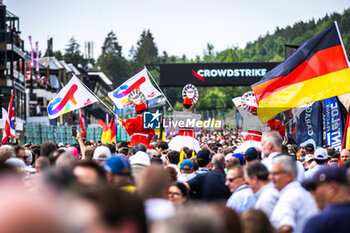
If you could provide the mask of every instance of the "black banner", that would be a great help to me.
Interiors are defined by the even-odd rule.
[[[268,62],[264,63],[196,63],[174,64],[160,64],[160,87],[182,87],[188,84],[192,84],[196,86],[249,86],[261,80],[264,75],[278,64],[277,62]]]

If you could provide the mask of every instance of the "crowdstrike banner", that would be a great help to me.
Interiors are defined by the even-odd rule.
[[[198,86],[249,86],[261,80],[262,77],[269,71],[275,67],[278,63],[273,62],[269,63],[197,63],[175,64],[160,64],[160,85],[163,87],[170,87],[183,86],[189,83]]]

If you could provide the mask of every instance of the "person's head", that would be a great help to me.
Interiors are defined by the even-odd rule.
[[[107,160],[107,159],[111,157],[111,153],[108,147],[104,146],[98,146],[94,151],[93,157],[93,161],[94,161],[99,164],[101,164]]]
[[[171,167],[167,166],[166,168],[165,166],[166,173],[167,171],[168,180],[170,184],[176,182],[177,180],[177,174],[178,176],[176,169],[173,167]]]
[[[294,158],[288,155],[280,155],[282,156],[275,157],[273,160],[273,166],[271,170],[271,177],[273,182],[276,189],[281,190],[287,185],[295,180],[297,173],[296,163]]]
[[[176,206],[182,205],[188,198],[189,194],[187,187],[182,183],[180,182],[175,182],[169,187],[168,194],[168,198],[170,202]]]
[[[256,160],[259,160],[259,154],[255,147],[251,147],[249,148],[245,151],[244,157],[246,162],[249,163]]]
[[[4,145],[0,147],[0,162],[4,162],[5,161],[9,158],[15,158],[16,156],[16,152],[14,148],[12,146],[8,145]]]
[[[213,168],[222,169],[226,168],[225,167],[225,158],[223,154],[217,154],[213,156],[212,160]]]
[[[68,152],[64,152],[66,153],[61,154],[57,159],[55,163],[55,167],[59,167],[59,168],[63,167],[68,169],[72,169],[78,162],[79,161],[78,158]]]
[[[305,150],[306,154],[314,154],[314,145],[310,143],[305,146]]]
[[[161,156],[165,150],[166,151],[168,148],[168,143],[167,143],[163,141],[158,141],[155,147],[155,148],[159,154]]]
[[[44,156],[40,156],[35,162],[35,165],[36,173],[41,173],[45,171],[45,170],[50,168],[50,162],[48,158]]]
[[[245,179],[248,184],[248,185],[252,190],[255,193],[266,184],[269,182],[269,173],[265,165],[264,165],[259,161],[254,161],[245,166],[244,171],[244,175]]]
[[[192,161],[188,159],[184,159],[180,164],[180,169],[181,173],[186,174],[194,173],[193,172],[194,166]]]
[[[83,159],[83,160],[88,161],[92,161],[95,148],[94,146],[86,146],[85,151],[85,155]]]
[[[350,190],[349,181],[347,177],[347,173],[345,169],[341,167],[333,166],[324,167],[315,173],[312,178],[308,179],[303,182],[303,186],[308,190],[312,192],[314,196],[318,206],[320,209],[324,209],[328,204],[333,203],[339,203],[344,202],[348,200],[350,194]]]
[[[350,160],[350,149],[343,149],[341,152],[341,156],[340,154],[342,162],[346,162],[346,161]]]
[[[173,164],[177,165],[179,163],[180,159],[180,153],[177,151],[171,150],[173,151],[169,151],[167,155],[168,164]]]
[[[235,192],[237,189],[238,188],[245,183],[244,177],[243,174],[243,169],[241,165],[237,165],[229,169],[227,172],[225,185],[229,187],[230,191],[231,192]]]
[[[117,155],[108,159],[104,165],[103,163],[103,167],[107,173],[107,177],[108,181],[114,184],[118,184],[122,182],[130,182],[131,180],[131,166],[128,160],[125,156],[121,155]]]
[[[16,158],[18,158],[24,161],[26,165],[27,164],[29,163],[29,158],[26,153],[24,147],[20,145],[16,145],[18,146],[15,146],[16,156]]]
[[[122,147],[118,149],[118,154],[122,154],[126,156],[129,154],[129,148],[127,147]]]
[[[317,164],[326,164],[328,160],[328,155],[326,150],[322,148],[317,149],[314,153],[314,157]]]
[[[105,173],[101,166],[92,161],[81,161],[77,163],[73,169],[73,172],[79,182],[83,184],[90,185],[96,185],[107,180],[106,179]]]
[[[138,194],[145,200],[153,198],[156,198],[167,199],[168,195],[169,180],[168,177],[167,173],[163,167],[157,166],[151,166],[143,169],[140,173],[138,177],[136,177],[136,185]]]
[[[306,151],[304,146],[298,146],[297,149],[297,153],[302,157],[304,157],[306,155]]]
[[[201,150],[197,153],[196,158],[198,165],[200,168],[207,167],[209,164],[211,157],[210,151],[206,149],[203,149]]]
[[[278,132],[276,131],[272,131],[264,134],[261,141],[262,147],[262,153],[266,156],[274,152],[282,152],[282,138]]]
[[[182,104],[183,104],[184,110],[191,110],[192,106],[192,100],[189,98],[184,98],[184,100]]]
[[[275,232],[273,227],[269,220],[269,219],[263,211],[256,209],[251,209],[241,214],[241,219],[244,231],[242,232],[247,233],[273,233]]]
[[[136,144],[132,147],[132,153],[135,154],[139,151],[147,152],[147,148],[144,144],[140,143]]]
[[[335,152],[331,155],[331,159],[329,160],[329,164],[332,165],[338,165],[339,161],[340,153],[336,151],[337,152]]]
[[[57,147],[55,143],[53,142],[47,142],[43,143],[40,147],[40,156],[44,156],[49,157],[50,153],[57,149]]]
[[[145,112],[148,108],[146,104],[142,103],[138,104],[135,106],[135,111],[137,115],[140,115],[144,113],[142,112]]]

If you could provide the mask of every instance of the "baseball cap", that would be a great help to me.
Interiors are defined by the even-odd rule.
[[[96,160],[106,160],[111,157],[111,153],[108,147],[104,146],[99,146],[94,150],[93,159]]]
[[[320,148],[316,150],[314,154],[314,158],[318,160],[326,160],[328,158],[328,154],[326,150],[322,148]]]
[[[234,157],[235,157],[239,159],[241,165],[245,164],[245,160],[243,154],[239,153],[235,153],[231,156]]]
[[[205,149],[203,149],[199,151],[198,152],[196,156],[197,160],[199,159],[200,160],[205,160],[209,161],[211,158],[212,157],[209,150]]]
[[[312,154],[306,154],[305,157],[304,161],[305,160],[306,162],[310,162],[309,161],[314,159],[314,155]]]
[[[306,145],[305,148],[306,150],[313,151],[314,149],[314,145],[310,143]]]
[[[193,162],[191,160],[187,159],[183,160],[180,164],[180,169],[183,170],[188,170],[193,169]]]
[[[244,155],[245,159],[245,160],[250,161],[251,161],[258,158],[258,151],[253,147],[251,147],[247,149]]]
[[[307,179],[301,184],[308,190],[315,190],[320,183],[330,182],[333,181],[347,185],[348,184],[347,177],[346,169],[342,167],[332,166],[327,166],[322,168],[313,175],[312,178]]]
[[[102,165],[105,170],[115,175],[130,175],[131,173],[131,167],[129,162],[128,159],[121,155],[117,155],[110,158]]]
[[[137,165],[150,166],[150,159],[146,152],[140,151],[139,151],[134,155],[130,156],[129,159],[131,165]]]

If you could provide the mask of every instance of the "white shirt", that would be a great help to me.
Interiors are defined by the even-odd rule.
[[[296,180],[300,182],[301,184],[305,178],[305,170],[303,164],[299,161],[297,159],[296,163],[297,171],[297,175]],[[273,159],[277,156],[281,154],[280,152],[274,152],[270,154],[266,159],[262,160],[262,164],[264,164],[267,168],[270,173],[273,165]]]
[[[170,164],[166,165],[169,167],[173,167],[175,169],[177,173],[177,177],[178,179],[181,174],[180,170],[178,166],[174,164]]]
[[[173,205],[167,200],[165,199],[161,199],[156,198],[152,199],[149,199],[144,202],[145,209],[145,213],[147,218],[148,223],[152,223],[156,221],[162,220],[170,217],[174,215],[175,211],[175,209]]]
[[[289,226],[293,228],[293,233],[301,233],[305,224],[309,218],[316,214],[318,211],[315,200],[314,199],[309,192],[304,189],[299,182],[293,181],[284,187],[280,192],[280,197],[271,215],[270,220],[276,229],[278,229],[282,226],[285,225]]]
[[[279,198],[279,192],[278,190],[274,188],[272,183],[269,183],[256,192],[255,195],[257,200],[254,207],[256,209],[262,210],[267,215],[270,219],[270,217],[277,202]]]
[[[309,179],[312,178],[315,173],[321,169],[327,166],[325,165],[316,165],[316,166],[312,168],[305,172],[305,179]]]
[[[183,173],[185,174],[180,174],[177,178],[178,182],[186,182],[190,180],[191,179],[197,175],[194,173],[187,174]]]
[[[226,206],[233,209],[238,213],[242,213],[247,210],[254,207],[256,200],[255,196],[253,192],[250,188],[248,188],[247,184],[243,184],[234,191],[226,203]]]

